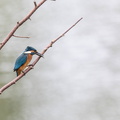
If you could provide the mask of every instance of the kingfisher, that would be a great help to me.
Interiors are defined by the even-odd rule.
[[[25,50],[16,60],[14,68],[14,72],[15,70],[18,77],[23,71],[24,74],[23,70],[27,67],[31,60],[33,55],[35,55],[35,54],[41,57],[43,57],[43,55],[39,53],[38,53],[36,49],[30,46],[27,46],[27,48]]]

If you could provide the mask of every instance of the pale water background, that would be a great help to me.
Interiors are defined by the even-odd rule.
[[[29,39],[11,38],[10,40],[0,52],[0,87],[1,87],[13,79],[16,75],[13,70],[15,60],[21,52],[23,52],[26,46],[30,45],[36,48],[40,52],[54,39],[72,25],[75,21],[81,17],[83,17],[83,19],[80,23],[61,39],[55,43],[53,47],[46,52],[44,56],[45,58],[40,60],[33,70],[31,71],[16,84],[5,91],[0,97],[0,120],[71,120],[120,120],[120,32],[120,0],[114,0],[60,0],[52,1],[48,0],[31,18],[31,22],[29,19],[16,33],[16,35],[27,36],[32,37]],[[34,7],[33,0],[0,0],[0,43],[14,26],[16,22],[22,19]],[[36,0],[37,4],[41,0]]]

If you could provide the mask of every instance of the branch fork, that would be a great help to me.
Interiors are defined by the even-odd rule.
[[[28,66],[29,67],[25,69],[24,72],[25,73],[22,73],[10,82],[4,86],[0,89],[0,94],[9,87],[14,84],[26,74],[32,69],[33,69],[33,68],[38,61],[40,60],[41,56],[38,56],[35,61],[34,60],[32,64]],[[55,42],[57,41],[67,33],[79,22],[84,18],[80,18],[79,20],[68,29],[62,34],[57,38],[56,39],[51,41],[49,45],[43,50],[41,54],[44,55],[47,50],[51,47],[52,47]]]
[[[2,48],[8,41],[12,36],[20,38],[30,38],[28,37],[23,37],[14,35],[14,34],[19,27],[26,21],[29,19],[30,19],[30,18],[35,11],[45,2],[47,1],[45,0],[43,0],[37,5],[35,1],[34,2],[35,7],[24,19],[19,22],[17,22],[17,24],[11,31],[3,41],[4,42],[0,43],[0,49],[2,49]],[[11,82],[8,83],[1,88],[0,89],[0,94],[8,88],[14,84],[24,76],[31,70],[33,69],[33,68],[39,60],[40,60],[41,56],[38,56],[32,64],[28,66],[29,67],[25,69],[23,73],[22,73],[11,81]],[[84,18],[81,18],[76,22],[69,28],[67,30],[54,40],[52,40],[48,46],[43,50],[41,54],[44,55],[47,50],[51,47],[53,46],[53,44],[61,38],[67,33],[76,25]]]
[[[34,3],[35,7],[33,9],[27,16],[20,21],[17,22],[17,23],[11,31],[3,41],[1,45],[0,43],[0,51],[3,47],[9,40],[14,34],[20,26],[24,23],[29,19],[30,19],[30,17],[34,14],[32,13],[36,13],[35,12],[41,5],[47,1],[48,0],[43,0],[37,5],[35,1]]]

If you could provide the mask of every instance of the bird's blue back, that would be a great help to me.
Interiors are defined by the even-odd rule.
[[[20,68],[27,60],[27,54],[22,53],[17,59],[15,63],[14,70],[14,71]]]

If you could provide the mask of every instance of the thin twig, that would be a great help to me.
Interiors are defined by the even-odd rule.
[[[32,64],[32,66],[30,66],[23,72],[25,73],[22,73],[10,82],[2,87],[0,90],[0,94],[9,87],[13,85],[14,84],[19,80],[27,73],[31,70],[40,59],[41,57],[40,56],[36,58],[36,59]],[[76,25],[84,18],[81,18],[68,29],[57,38],[55,40],[51,41],[49,45],[43,50],[41,54],[43,55],[52,45],[62,37],[67,33]]]
[[[17,23],[7,36],[3,41],[1,45],[0,43],[0,51],[3,47],[13,35],[20,26],[29,19],[30,19],[30,18],[35,11],[44,3],[48,0],[42,0],[39,4],[35,4],[35,2],[33,3],[37,6],[35,7],[34,7],[32,11],[24,18],[20,21],[18,22]]]
[[[29,37],[21,36],[13,35],[13,37],[22,38],[31,38]]]
[[[36,8],[37,6],[37,4],[34,0],[34,4]]]

